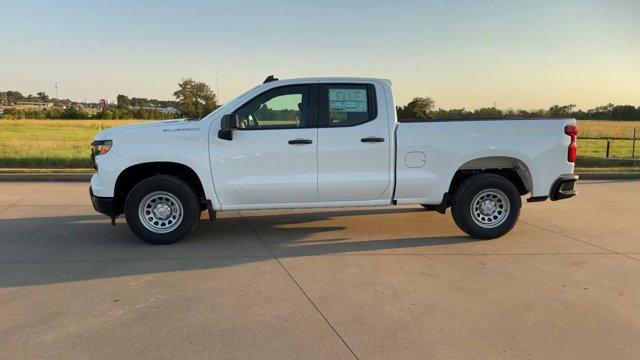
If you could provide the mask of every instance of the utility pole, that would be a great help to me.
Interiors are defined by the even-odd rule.
[[[56,100],[56,102],[59,102],[58,93],[58,84],[56,81],[54,84],[55,88]]]
[[[220,101],[219,84],[219,78],[218,71],[216,68],[216,94],[218,102]]]

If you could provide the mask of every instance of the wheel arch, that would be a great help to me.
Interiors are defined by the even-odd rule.
[[[448,194],[453,194],[457,188],[463,181],[472,176],[479,173],[491,173],[505,177],[514,184],[522,196],[533,191],[533,183],[532,174],[530,169],[525,162],[517,158],[509,156],[487,156],[469,160],[458,167],[451,179],[448,191]]]
[[[191,186],[198,196],[201,209],[206,209],[206,197],[202,181],[195,171],[187,165],[175,162],[145,162],[129,166],[120,172],[116,180],[114,188],[114,207],[117,213],[122,213],[124,210],[124,204],[127,196],[133,187],[142,180],[158,175],[167,175],[179,178]]]

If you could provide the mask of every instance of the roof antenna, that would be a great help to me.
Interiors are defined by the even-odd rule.
[[[270,75],[264,80],[263,84],[270,83],[268,82],[278,81],[279,79],[274,77],[274,75]]]

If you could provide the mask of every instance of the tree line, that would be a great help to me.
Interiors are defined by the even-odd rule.
[[[610,103],[605,105],[586,110],[576,109],[576,105],[572,104],[566,105],[554,105],[546,109],[529,110],[517,109],[499,109],[495,107],[486,107],[473,110],[468,110],[464,108],[450,109],[435,108],[435,102],[432,98],[426,97],[416,97],[406,105],[402,106],[397,106],[396,109],[398,119],[435,119],[458,118],[476,118],[529,117],[567,117],[579,119],[612,120],[640,120],[640,106],[636,107],[632,105],[615,105]]]
[[[149,109],[119,109],[115,107],[109,107],[101,110],[95,113],[91,113],[81,108],[71,105],[65,108],[53,108],[44,110],[36,109],[21,109],[9,108],[5,109],[2,118],[9,119],[142,119],[153,120],[170,119],[175,118],[178,114],[167,113],[161,110]]]
[[[152,120],[169,119],[178,117],[201,118],[219,107],[216,96],[209,85],[203,82],[197,82],[190,78],[181,80],[177,89],[173,94],[176,100],[160,100],[135,97],[129,97],[120,93],[116,99],[116,104],[106,106],[96,113],[91,113],[79,106],[74,102],[68,99],[51,101],[45,92],[38,92],[36,96],[31,95],[25,96],[17,91],[0,92],[0,100],[9,105],[21,102],[33,102],[46,103],[50,102],[55,105],[48,109],[24,109],[10,108],[4,109],[4,118],[21,119],[144,119]],[[175,108],[178,112],[166,111],[167,106]]]
[[[130,107],[139,108],[165,108],[170,106],[174,107],[178,107],[178,102],[171,100],[162,100],[152,99],[137,97],[133,97],[129,98],[128,96],[122,94],[118,94],[116,99],[116,103],[118,108],[132,108]]]
[[[115,109],[105,109],[103,112],[111,110],[115,116],[120,116],[124,114],[131,114],[135,119],[138,114],[136,110],[153,110],[156,108],[161,108],[174,107],[182,117],[201,118],[219,107],[216,95],[213,91],[210,86],[203,82],[194,81],[192,78],[187,79],[182,79],[178,85],[178,89],[173,94],[176,100],[159,100],[134,97],[130,98],[125,95],[119,94],[117,97],[117,104]]]
[[[93,114],[77,106],[69,99],[51,101],[45,92],[25,96],[17,91],[0,92],[0,101],[11,104],[19,102],[54,102],[54,107],[45,110],[8,108],[4,110],[4,118],[24,119],[29,118],[44,119],[166,119],[178,117],[201,118],[219,107],[217,97],[209,85],[189,78],[180,80],[177,90],[173,94],[175,100],[160,100],[126,96],[122,94],[118,94],[116,104],[110,105]],[[495,107],[487,107],[471,110],[464,108],[444,109],[435,107],[435,101],[429,97],[416,97],[405,105],[396,107],[397,117],[401,119],[477,118],[516,117],[570,117],[581,119],[640,120],[640,106],[607,104],[586,110],[577,109],[575,104],[563,105],[554,105],[546,109],[529,110],[519,109],[499,109]],[[177,113],[162,110],[170,106],[178,109]]]
[[[4,92],[0,91],[0,103],[5,104],[10,104],[20,102],[47,102],[50,100],[48,95],[44,92],[38,92],[35,96],[31,94],[24,96],[21,92],[17,91],[13,91],[9,90]]]

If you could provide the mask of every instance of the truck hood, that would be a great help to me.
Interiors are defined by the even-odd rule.
[[[149,129],[154,128],[167,128],[192,122],[198,121],[201,119],[189,119],[185,118],[183,119],[177,119],[161,121],[153,121],[142,123],[126,125],[106,129],[100,132],[95,136],[94,140],[107,140],[111,139],[118,134],[127,131],[138,131],[142,132]]]

